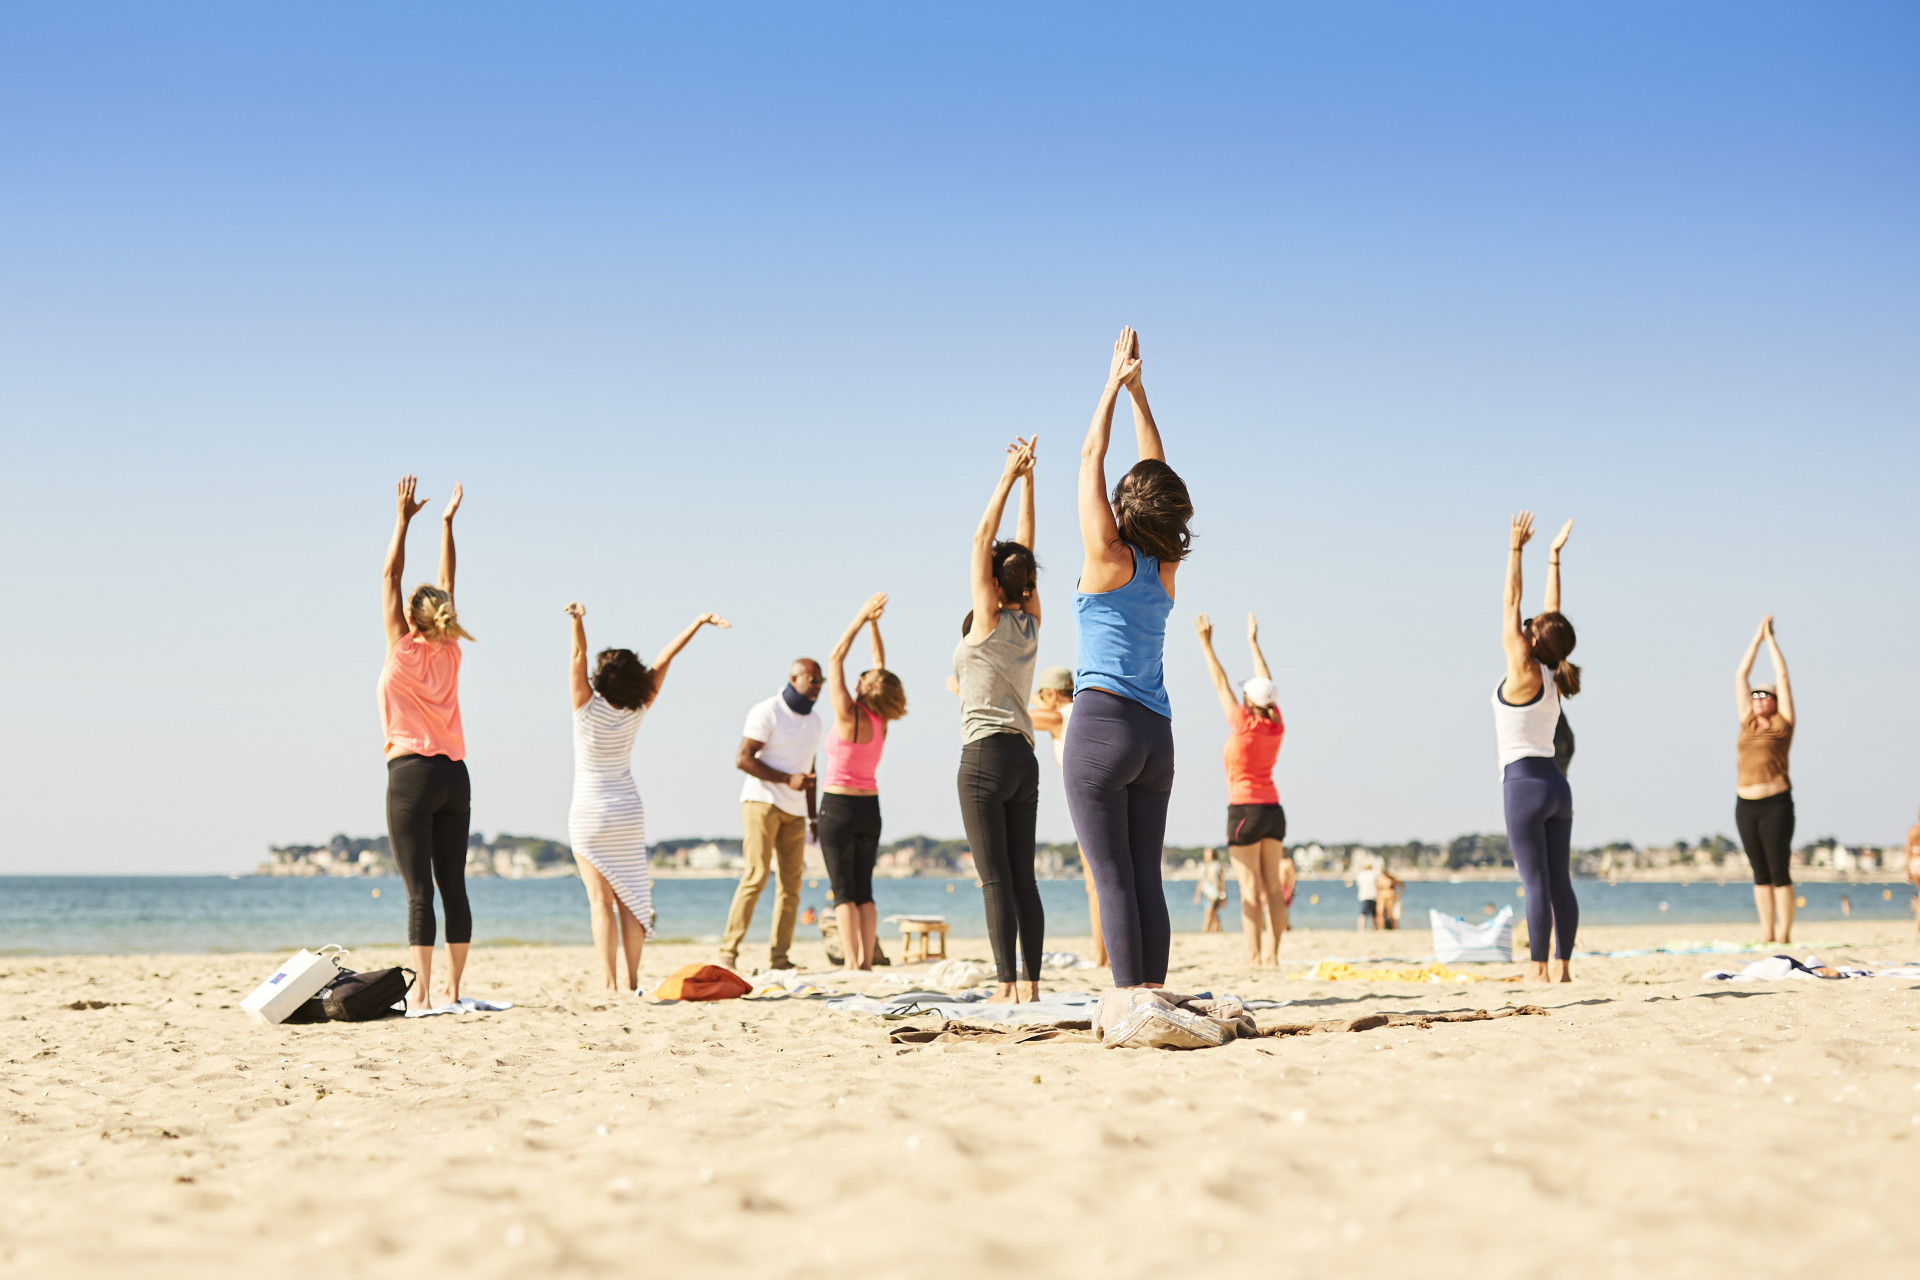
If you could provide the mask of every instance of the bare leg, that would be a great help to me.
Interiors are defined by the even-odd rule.
[[[1550,970],[1553,982],[1568,983],[1572,981],[1570,973],[1570,961],[1556,959],[1551,962]]]
[[[638,976],[645,939],[644,925],[616,895],[615,902],[621,944],[624,952],[627,983],[626,990],[638,992]]]
[[[1262,840],[1258,848],[1258,869],[1262,891],[1262,904],[1269,927],[1262,940],[1261,964],[1268,967],[1277,965],[1278,952],[1286,924],[1286,908],[1282,892],[1282,880],[1280,872],[1282,850],[1279,840]]]
[[[1240,891],[1243,938],[1245,943],[1247,962],[1250,966],[1260,965],[1264,951],[1262,906],[1264,897],[1259,872],[1259,846],[1229,845],[1228,853]]]
[[[1094,952],[1093,958],[1097,967],[1107,967],[1109,963],[1104,942],[1104,938],[1101,928],[1097,886],[1091,875],[1084,872],[1084,855],[1082,855],[1083,881],[1088,901]]]
[[[410,991],[408,1003],[410,1009],[431,1009],[430,987],[434,950],[432,946],[414,945],[411,949],[416,976],[417,999]]]
[[[871,956],[867,950],[862,932],[859,907],[852,904],[836,903],[834,910],[843,952],[843,971],[852,972],[871,967]]]
[[[1778,941],[1784,944],[1790,943],[1796,907],[1796,887],[1789,884],[1782,886],[1774,886],[1772,893],[1774,901],[1774,914],[1779,923]]]
[[[576,864],[589,900],[592,935],[601,973],[601,986],[606,990],[617,991],[617,952],[619,944],[617,913],[617,898],[608,882],[588,859],[576,855]]]
[[[877,952],[877,918],[876,905],[871,901],[858,906],[863,951],[860,969],[872,970]]]
[[[447,997],[449,1003],[459,1000],[460,985],[470,945],[466,943],[447,943],[448,962],[448,972]]]
[[[1772,886],[1755,884],[1754,895],[1759,921],[1763,934],[1762,942],[1775,942],[1774,891]]]

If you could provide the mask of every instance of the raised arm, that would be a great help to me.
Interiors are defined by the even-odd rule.
[[[872,663],[873,669],[886,670],[886,652],[879,625],[880,613],[876,612],[870,617],[868,630]],[[883,602],[882,609],[884,609],[884,593],[881,593]]]
[[[1026,458],[1020,475],[1021,497],[1017,525],[1016,540],[1032,553],[1036,551],[1035,486],[1034,476],[1037,453],[1037,434],[1025,442]],[[1029,594],[1023,605],[1026,612],[1037,619],[1042,617],[1037,572]]]
[[[1114,589],[1127,583],[1134,569],[1131,553],[1121,542],[1106,488],[1104,464],[1110,441],[1113,412],[1120,391],[1138,377],[1140,367],[1134,330],[1125,327],[1114,345],[1109,374],[1083,444],[1077,486],[1077,506],[1084,556],[1079,590],[1095,593]],[[1146,431],[1136,414],[1137,433]],[[1155,428],[1152,434],[1157,449],[1158,434]]]
[[[1778,704],[1780,716],[1791,726],[1796,722],[1788,669],[1775,637],[1772,615],[1767,615],[1763,625],[1766,642],[1778,685]]]
[[[1134,420],[1139,458],[1165,462],[1163,444],[1144,391],[1138,337],[1135,333],[1131,347],[1133,362],[1132,376],[1126,384]]]
[[[566,615],[571,619],[572,639],[572,650],[570,664],[570,686],[573,709],[578,710],[590,701],[593,692],[589,678],[587,661],[588,651],[587,639],[584,629],[584,607],[577,602],[571,602],[565,608]]]
[[[1216,655],[1212,643],[1212,626],[1209,616],[1204,612],[1197,615],[1194,624],[1220,705],[1231,726],[1236,723],[1240,707],[1228,676]]]
[[[1767,636],[1771,615],[1767,615],[1760,624],[1743,654],[1736,673],[1736,691],[1738,718],[1742,724],[1751,712],[1751,673],[1761,645]]]
[[[1525,510],[1511,519],[1510,544],[1503,601],[1502,640],[1507,663],[1507,672],[1500,695],[1510,704],[1525,704],[1540,692],[1539,673],[1531,655],[1531,649],[1521,629],[1522,565],[1523,548],[1533,535],[1533,516]]]
[[[725,618],[709,612],[700,615],[657,653],[651,668],[653,680],[653,695],[657,699],[673,660],[703,626],[713,626],[720,629],[728,629],[732,625]]]
[[[1573,519],[1568,519],[1551,543],[1543,608],[1543,612],[1556,613],[1561,611],[1561,595],[1560,558],[1562,550],[1568,539],[1573,525]]]
[[[971,552],[970,581],[974,620],[966,639],[971,644],[982,644],[997,626],[996,590],[992,569],[992,551],[1014,481],[1028,464],[1031,454],[1031,441],[1018,441],[1009,450],[999,480],[975,533]]]
[[[462,486],[456,481],[450,500],[442,515],[442,527],[438,586],[452,598],[454,593],[456,558],[453,531],[453,521],[463,496]]]
[[[382,598],[383,625],[389,649],[410,631],[404,597],[405,542],[411,519],[425,506],[424,501],[415,501],[416,477],[408,474],[398,482],[396,500],[396,521],[383,567]]]
[[[1256,677],[1271,680],[1271,673],[1258,641],[1258,625],[1255,616],[1249,611],[1247,622],[1247,638]]]
[[[830,652],[827,667],[828,686],[835,717],[835,727],[844,740],[851,740],[856,730],[854,711],[855,701],[845,679],[844,666],[846,658],[861,629],[875,620],[884,609],[887,597],[884,593],[876,593],[863,604]]]

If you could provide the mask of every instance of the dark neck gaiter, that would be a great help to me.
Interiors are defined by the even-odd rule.
[[[815,700],[806,698],[797,691],[790,683],[782,688],[782,696],[787,706],[800,716],[810,714],[815,704]]]

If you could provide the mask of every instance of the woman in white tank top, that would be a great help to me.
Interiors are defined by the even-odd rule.
[[[1570,982],[1569,964],[1578,922],[1578,903],[1572,887],[1570,864],[1572,799],[1565,775],[1554,759],[1561,698],[1575,696],[1580,690],[1580,669],[1567,660],[1576,642],[1572,626],[1560,611],[1560,555],[1573,525],[1568,519],[1551,545],[1543,613],[1522,620],[1522,550],[1533,534],[1532,513],[1523,512],[1512,520],[1502,619],[1502,639],[1507,671],[1492,696],[1508,840],[1524,888],[1530,947],[1530,980]],[[1554,963],[1549,970],[1550,943]]]

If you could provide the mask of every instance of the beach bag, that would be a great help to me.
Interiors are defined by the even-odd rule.
[[[269,1025],[279,1025],[342,972],[334,957],[346,952],[336,945],[322,948],[318,953],[301,950],[280,965],[270,977],[241,1002],[241,1009],[246,1015]]]
[[[346,971],[323,989],[317,998],[327,1020],[355,1022],[400,1015],[394,1006],[403,1001],[413,980],[413,970],[395,967],[365,972]]]
[[[1103,995],[1091,1024],[1106,1048],[1147,1048],[1190,1049],[1219,1047],[1239,1037],[1258,1035],[1253,1019],[1239,999],[1175,995],[1158,989],[1114,989]]]
[[[723,967],[707,964],[692,964],[680,968],[666,978],[652,993],[656,1000],[712,1001],[736,998],[748,994],[752,989],[751,984],[739,975]]]
[[[1473,925],[1460,918],[1446,916],[1436,910],[1429,910],[1435,959],[1442,963],[1471,962],[1488,962],[1511,963],[1514,910],[1509,904],[1484,924]]]

